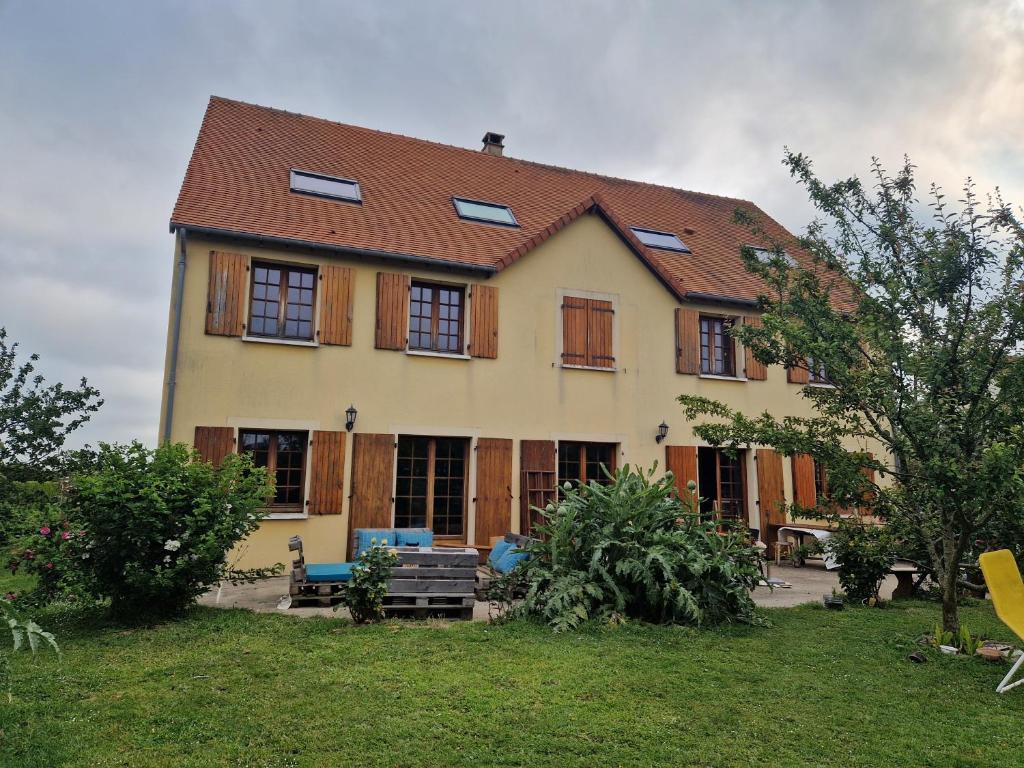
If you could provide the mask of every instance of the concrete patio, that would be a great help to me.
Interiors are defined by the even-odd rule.
[[[282,600],[288,593],[288,576],[279,576],[253,584],[237,585],[224,584],[220,589],[212,590],[198,600],[202,605],[225,608],[240,608],[257,612],[279,612],[294,616],[348,617],[348,611],[342,607],[335,609],[324,607],[281,608]],[[763,607],[782,608],[820,601],[823,595],[839,589],[837,571],[826,571],[821,561],[811,560],[804,567],[795,568],[790,565],[770,566],[769,576],[789,582],[790,587],[771,590],[764,587],[757,588],[753,595],[756,604]],[[479,600],[474,607],[474,621],[488,621],[490,614],[490,604]],[[880,591],[883,598],[888,599],[896,585],[895,577],[889,576]]]

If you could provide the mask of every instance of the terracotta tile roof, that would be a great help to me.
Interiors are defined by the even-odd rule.
[[[694,292],[752,301],[762,289],[761,282],[744,270],[739,254],[740,246],[755,243],[748,229],[733,220],[738,206],[751,211],[771,235],[790,242],[793,237],[750,202],[548,166],[214,97],[210,101],[171,220],[171,226],[242,233],[246,235],[423,258],[501,271],[575,218],[589,211],[597,211],[678,298]],[[362,205],[291,193],[288,174],[292,168],[357,180],[362,192]],[[455,196],[509,205],[521,226],[513,228],[460,220],[451,204]],[[631,226],[674,232],[691,249],[689,254],[645,247],[630,230]],[[801,261],[809,257],[793,248],[791,252]]]

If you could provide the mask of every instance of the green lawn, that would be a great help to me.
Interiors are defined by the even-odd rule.
[[[938,614],[935,604],[907,603],[883,610],[858,609],[835,613],[812,607],[767,612],[770,628],[733,627],[712,631],[644,627],[561,635],[530,625],[392,623],[359,629],[338,621],[198,608],[180,622],[129,630],[74,616],[39,617],[59,633],[65,660],[46,655],[33,665],[26,654],[16,661],[15,704],[0,703],[0,763],[4,766],[583,766],[957,766],[1019,766],[1024,689],[1000,697],[993,690],[1005,666],[933,656],[922,666],[905,661],[915,636],[930,628]],[[987,606],[966,610],[971,628],[1008,640]]]

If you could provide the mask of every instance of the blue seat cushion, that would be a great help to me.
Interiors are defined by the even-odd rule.
[[[332,582],[347,581],[351,579],[353,563],[319,563],[319,564],[306,564],[306,576],[308,581],[313,582]]]
[[[488,557],[488,562],[491,567],[497,569],[497,564],[503,555],[507,552],[514,546],[512,542],[502,539],[493,546]]]
[[[513,545],[499,558],[496,565],[494,566],[497,571],[504,574],[509,572],[514,569],[517,564],[525,560],[529,557],[528,553],[518,549]]]
[[[356,545],[356,557],[371,547],[371,541],[375,541],[376,545],[395,546],[396,535],[394,529],[358,529],[356,533],[357,538]]]
[[[412,546],[431,547],[433,544],[433,533],[430,531],[421,531],[397,529],[396,534],[397,542],[397,546]]]

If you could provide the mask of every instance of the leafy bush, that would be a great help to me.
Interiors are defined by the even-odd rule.
[[[12,481],[0,474],[0,548],[5,550],[17,544],[19,539],[28,532],[40,528],[50,514],[49,510],[57,501],[59,491],[57,481]]]
[[[398,564],[398,557],[394,550],[382,543],[378,546],[375,540],[371,540],[371,547],[360,554],[352,570],[352,576],[344,592],[343,602],[349,610],[354,622],[359,624],[384,618],[383,598],[387,595],[391,578],[391,569]]]
[[[7,601],[0,599],[0,620],[4,623],[11,634],[11,652],[17,652],[27,647],[34,657],[41,647],[49,647],[60,656],[60,649],[53,634],[45,631],[34,621],[21,619],[14,614]],[[6,687],[9,704],[13,698],[11,688],[11,668],[10,659],[6,647],[0,645],[0,686]]]
[[[705,625],[731,621],[752,622],[756,617],[749,592],[759,579],[758,554],[750,545],[746,530],[700,516],[693,493],[676,498],[671,475],[653,481],[654,468],[645,474],[626,466],[610,477],[611,485],[565,486],[562,500],[540,511],[543,521],[536,529],[540,540],[526,546],[532,557],[520,566],[528,586],[519,612],[540,618],[558,630],[573,629],[594,618],[614,623],[628,618],[659,623]]]
[[[186,607],[212,585],[230,574],[227,551],[257,528],[272,489],[264,469],[254,467],[248,455],[228,455],[218,469],[198,459],[198,454],[183,444],[161,446],[153,451],[137,443],[126,446],[101,446],[95,473],[73,477],[70,496],[71,518],[79,521],[85,531],[77,561],[92,592],[99,598],[110,598],[114,613],[170,613]]]
[[[824,545],[840,565],[839,579],[843,590],[849,599],[859,601],[878,596],[879,590],[895,559],[895,543],[891,531],[882,526],[864,523],[857,519],[839,518],[835,531]]]
[[[31,603],[47,603],[59,598],[79,599],[87,592],[82,579],[82,558],[87,556],[84,539],[86,531],[62,517],[62,513],[57,505],[49,505],[42,516],[43,523],[35,522],[36,527],[29,533],[20,538],[11,553],[10,569],[13,574],[23,571],[36,576],[36,587],[28,597]],[[50,520],[61,520],[57,524]]]

